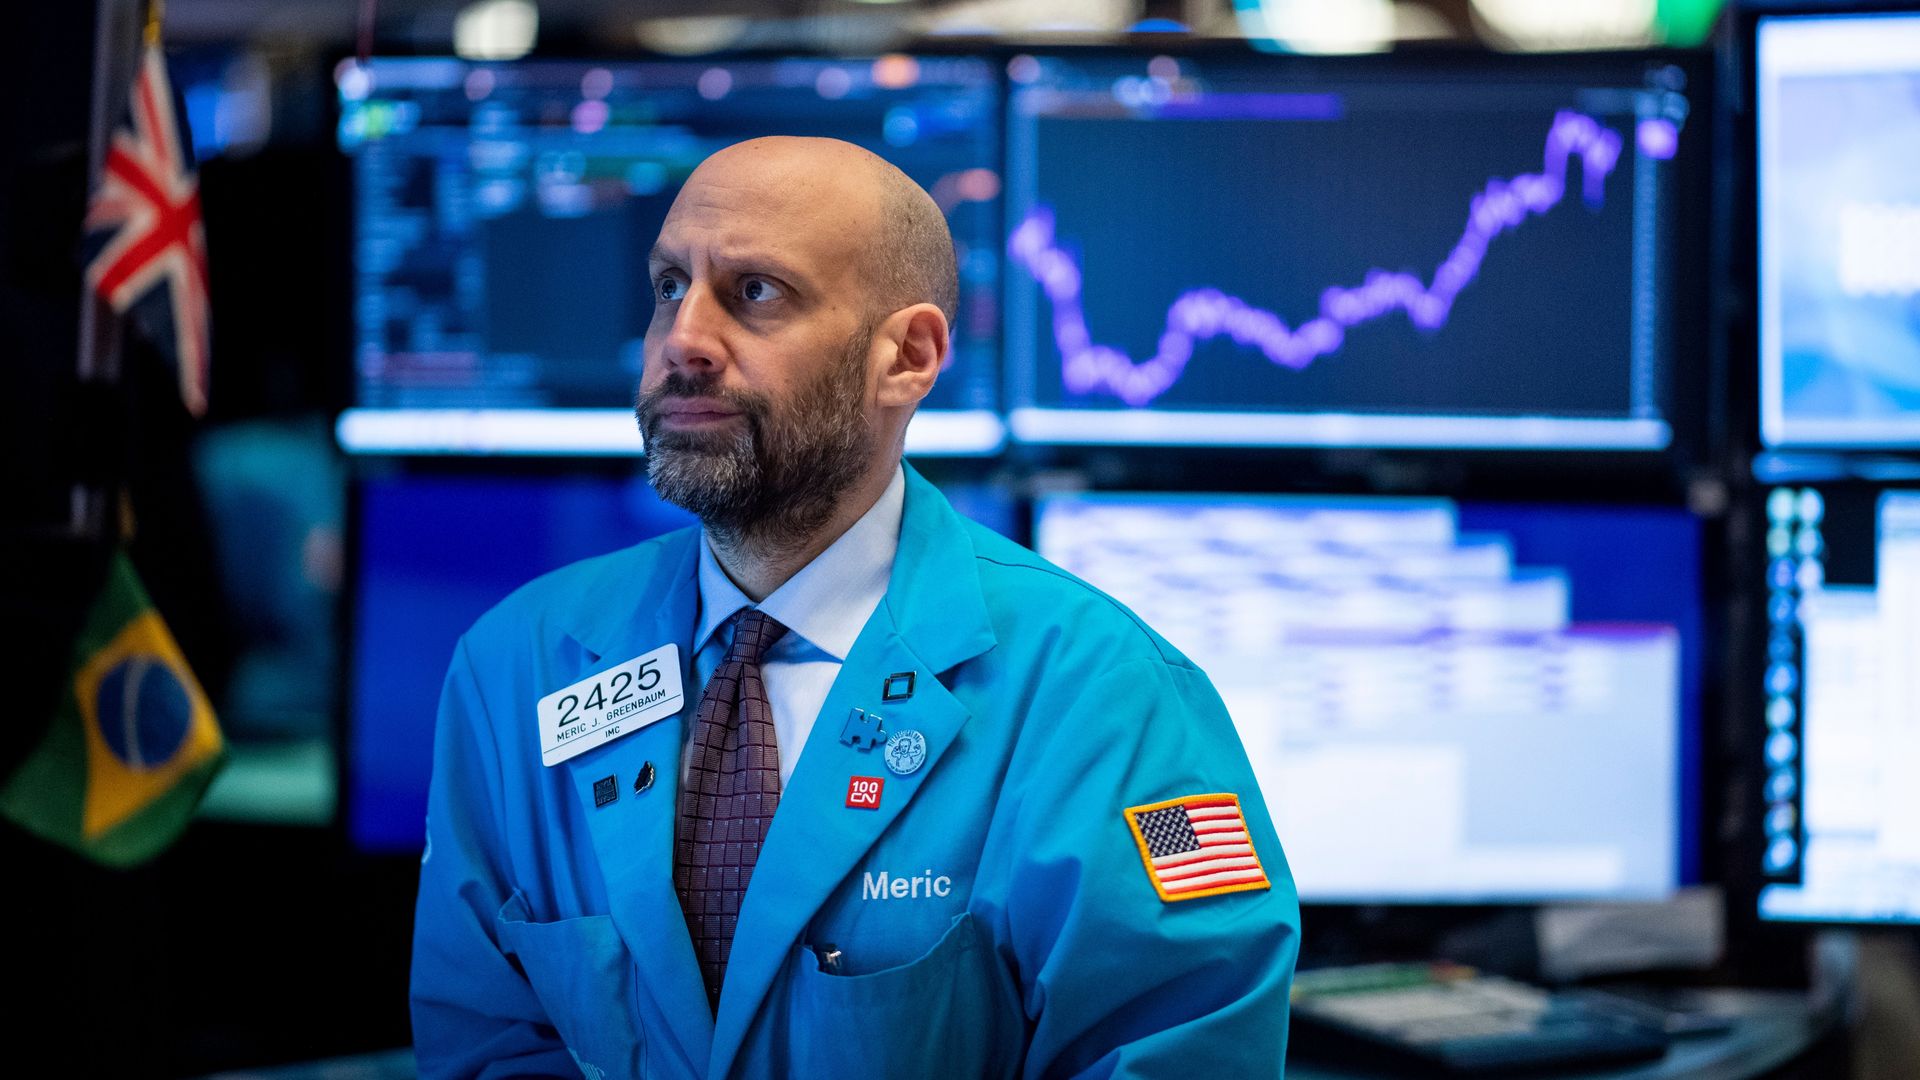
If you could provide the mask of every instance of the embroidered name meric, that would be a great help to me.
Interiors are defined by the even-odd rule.
[[[952,894],[952,878],[946,875],[936,875],[929,869],[916,876],[895,876],[886,871],[863,873],[862,900],[943,898]]]

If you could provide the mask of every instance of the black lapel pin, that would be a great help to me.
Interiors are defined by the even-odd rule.
[[[885,678],[883,685],[883,701],[888,702],[908,699],[913,695],[915,682],[915,671],[893,673]]]
[[[651,761],[646,761],[637,776],[633,786],[635,794],[645,793],[654,784],[656,773],[655,767]]]
[[[618,797],[618,786],[617,777],[609,776],[595,781],[593,786],[595,805],[599,808],[616,801]]]

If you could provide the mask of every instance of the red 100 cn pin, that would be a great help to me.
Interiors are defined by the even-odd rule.
[[[852,776],[849,782],[845,807],[878,810],[885,778],[874,777]]]

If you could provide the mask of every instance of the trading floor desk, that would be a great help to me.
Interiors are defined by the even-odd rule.
[[[1531,1080],[1746,1080],[1764,1077],[1826,1078],[1846,1075],[1845,1063],[1831,1055],[1844,1052],[1835,1039],[1840,1031],[1835,1010],[1816,1012],[1803,994],[1781,991],[1717,990],[1701,992],[1696,1000],[1703,1010],[1733,1018],[1735,1026],[1721,1034],[1677,1039],[1664,1059],[1623,1069],[1528,1074]],[[412,1080],[416,1075],[411,1051],[397,1050],[384,1053],[217,1074],[206,1080]],[[1402,1080],[1413,1073],[1348,1070],[1315,1062],[1289,1061],[1286,1071],[1287,1080]]]
[[[1551,1077],[1555,1080],[1751,1080],[1763,1077],[1798,1077],[1821,1078],[1846,1075],[1837,1009],[1815,1010],[1806,994],[1784,991],[1718,989],[1700,991],[1689,999],[1689,1005],[1733,1021],[1731,1029],[1710,1035],[1676,1037],[1665,1058],[1626,1067],[1526,1074],[1532,1078]],[[1326,1063],[1290,1060],[1286,1072],[1288,1080],[1398,1080],[1414,1073],[1352,1069]]]

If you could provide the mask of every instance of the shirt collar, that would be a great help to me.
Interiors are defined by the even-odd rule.
[[[888,487],[870,509],[826,549],[758,605],[760,609],[819,650],[842,662],[885,594],[898,548],[906,485],[904,471],[897,467]],[[754,605],[721,568],[703,532],[697,574],[702,609],[694,644],[697,653],[737,611]]]

